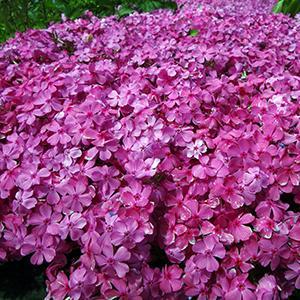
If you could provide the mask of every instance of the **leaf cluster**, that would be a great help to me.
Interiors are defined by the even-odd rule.
[[[300,0],[279,0],[273,9],[273,12],[278,13],[282,13],[287,14],[293,16],[300,12]]]
[[[86,10],[90,10],[96,15],[100,17],[111,15],[116,15],[120,18],[130,14],[135,11],[146,12],[161,8],[176,9],[177,7],[175,2],[168,0],[85,0],[0,0],[0,43],[11,37],[16,32],[21,32],[26,30],[29,28],[42,28],[46,27],[52,22],[57,22],[61,20],[62,13],[71,19],[75,19],[81,16]]]

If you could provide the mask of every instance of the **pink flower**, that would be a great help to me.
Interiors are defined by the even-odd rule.
[[[287,237],[278,235],[273,235],[273,236],[270,240],[264,239],[259,241],[259,246],[262,252],[259,260],[263,266],[268,266],[271,262],[271,270],[275,270],[283,259],[288,259],[290,255],[289,249],[288,249],[287,245],[287,241],[288,241]]]
[[[6,144],[2,145],[0,153],[0,170],[5,169],[5,168],[8,169],[15,167],[17,164],[16,160],[19,158],[21,149],[16,145],[12,144]]]
[[[242,251],[244,249],[246,249],[246,246],[240,251],[240,254],[238,248],[233,249],[233,251],[230,251],[229,256],[229,261],[226,265],[227,268],[231,268],[235,267],[240,269],[243,273],[246,273],[254,267],[252,264],[248,263],[251,257],[246,251],[247,250]]]
[[[98,132],[90,128],[87,128],[84,133],[84,137],[87,139],[93,139],[92,143],[96,146],[91,148],[87,151],[87,155],[86,158],[90,160],[96,158],[98,155],[101,160],[107,160],[111,158],[113,152],[116,152],[118,148],[118,144],[117,143],[108,131],[104,131]]]
[[[244,224],[248,224],[253,222],[255,218],[250,214],[244,214],[246,215],[242,215],[237,218],[229,224],[229,230],[234,237],[235,241],[235,242],[244,241],[248,240],[252,234],[252,231],[250,227],[244,225]]]
[[[72,213],[70,217],[66,216],[64,218],[57,227],[56,231],[58,232],[63,240],[67,238],[68,234],[70,234],[70,238],[74,241],[78,240],[83,234],[85,232],[82,230],[86,225],[87,223],[85,217],[84,219],[80,213]]]
[[[59,122],[53,121],[52,122],[48,127],[48,130],[54,133],[46,140],[48,141],[50,145],[55,145],[58,143],[60,143],[64,145],[70,142],[71,140],[71,138],[68,132],[70,128],[70,126],[63,126],[58,123]]]
[[[164,267],[160,281],[159,285],[161,289],[164,293],[168,293],[175,292],[180,290],[182,286],[182,280],[180,279],[182,274],[182,270],[179,266],[175,265],[173,265],[168,267],[169,266]]]
[[[49,293],[47,296],[47,297],[51,295],[52,295],[53,298],[61,299],[65,298],[68,293],[70,289],[69,286],[69,282],[68,278],[65,274],[64,272],[60,271],[54,281],[49,284]]]
[[[159,166],[160,160],[157,158],[148,158],[145,160],[141,159],[138,155],[133,155],[132,160],[125,164],[125,167],[128,173],[132,175],[137,179],[140,179],[144,177],[150,177],[154,176],[157,170],[158,164]]]
[[[289,281],[296,279],[295,283],[295,287],[298,289],[300,289],[300,263],[297,261],[296,261],[291,264],[287,265],[289,269],[285,274],[285,278]]]
[[[246,185],[247,191],[248,189],[250,193],[254,193],[254,194],[259,192],[263,189],[261,188],[266,188],[268,185],[268,175],[261,171],[259,167],[251,167],[253,168],[249,168],[245,174],[244,172],[243,183]]]
[[[18,186],[24,190],[26,190],[30,189],[33,185],[37,185],[40,184],[41,180],[50,176],[50,173],[48,169],[44,168],[38,169],[38,165],[31,165],[24,169],[23,171],[18,177],[16,181]]]
[[[300,223],[296,223],[298,224],[295,224],[291,230],[290,229],[289,237],[294,240],[299,242],[300,240]]]
[[[80,267],[71,273],[69,282],[70,290],[69,294],[72,299],[77,300],[78,300],[83,297],[84,298],[89,298],[91,295],[93,291],[94,286],[97,280],[97,276],[92,272],[82,267]]]
[[[128,266],[125,262],[129,260],[131,255],[129,251],[124,247],[119,247],[117,251],[114,254],[114,250],[112,245],[108,243],[104,245],[102,250],[102,254],[96,256],[96,260],[97,264],[105,269],[105,270],[110,269],[114,270],[119,278],[123,278],[129,270]]]
[[[114,228],[112,233],[111,234],[111,240],[114,245],[124,245],[126,248],[131,249],[129,248],[134,248],[135,244],[139,243],[140,242],[144,239],[144,233],[139,227],[139,225],[137,221],[131,218],[127,218],[127,219],[123,221],[119,221],[114,224]]]
[[[201,269],[205,268],[207,271],[212,272],[218,270],[219,266],[219,264],[215,257],[222,258],[224,258],[225,254],[225,250],[223,246],[213,235],[210,235],[206,237],[201,241],[197,242],[193,247],[193,251],[197,253],[198,253],[195,258],[196,265]]]
[[[187,157],[189,158],[194,157],[197,159],[199,159],[199,155],[200,156],[207,151],[207,148],[203,140],[197,139],[199,140],[195,140],[195,142],[191,143],[190,142],[187,146]]]
[[[152,190],[150,186],[143,187],[139,182],[134,180],[135,181],[130,182],[130,186],[123,189],[121,193],[121,197],[123,202],[125,206],[133,207],[135,206],[142,207],[146,206],[149,202],[149,198]]]
[[[42,238],[37,238],[33,235],[32,234],[25,237],[23,246],[22,246],[20,251],[22,256],[25,256],[33,252],[34,252],[30,260],[32,264],[33,264],[41,265],[45,259],[46,262],[50,262],[54,259],[56,252],[54,248],[53,249],[53,238],[49,234],[45,234]]]
[[[200,203],[196,200],[193,199],[191,200],[184,201],[185,206],[191,211],[191,216],[187,222],[185,223],[189,226],[196,227],[201,223],[201,220],[204,220],[209,219],[213,217],[213,211],[208,204],[198,204]]]
[[[220,196],[227,202],[235,209],[239,208],[239,207],[243,206],[244,202],[244,196],[243,198],[242,193],[239,189],[238,186],[234,177],[230,177],[232,178],[228,178],[225,182],[225,184],[221,184],[217,186],[216,187],[216,194]]]
[[[279,295],[280,289],[279,285],[277,284],[276,279],[273,275],[265,275],[259,282],[256,291],[257,298],[262,300],[280,299]]]
[[[247,274],[242,274],[242,275],[235,277],[232,281],[230,285],[230,289],[229,292],[227,292],[225,296],[225,300],[255,300],[256,298],[255,294],[254,293],[255,286],[247,280]]]
[[[160,293],[159,283],[160,277],[160,271],[158,268],[152,269],[147,265],[142,268],[142,274],[146,289],[144,291],[143,296],[146,297],[158,297]]]
[[[37,200],[33,197],[33,191],[18,191],[16,194],[16,201],[15,199],[13,206],[15,210],[20,205],[28,209],[30,209],[34,208],[37,203]]]
[[[259,218],[264,217],[272,217],[273,215],[273,219],[276,221],[281,221],[282,217],[283,217],[284,213],[288,208],[288,204],[279,202],[278,201],[274,201],[270,199],[266,199],[265,201],[261,201],[257,206],[255,212],[256,210],[256,213]]]
[[[121,279],[114,279],[113,278],[112,283],[115,289],[109,291],[105,293],[106,297],[113,298],[117,297],[118,299],[123,300],[131,299],[134,300],[141,300],[143,299],[140,295],[142,291],[142,288],[139,288],[133,284],[128,283]]]
[[[31,214],[29,219],[28,220],[28,224],[33,225],[34,225],[33,231],[42,235],[46,232],[52,234],[52,231],[53,225],[57,224],[61,219],[61,214],[57,212],[53,212],[52,207],[47,204],[42,204],[44,205],[39,206],[37,211]]]
[[[92,197],[88,190],[87,191],[87,187],[82,181],[78,180],[75,185],[71,182],[64,187],[65,191],[66,191],[66,195],[62,197],[63,202],[64,200],[64,205],[73,211],[80,212],[84,209],[82,208],[90,205],[92,201]]]
[[[119,175],[119,171],[115,168],[113,167],[109,167],[105,165],[106,166],[100,167],[96,167],[92,168],[87,171],[87,176],[89,177],[93,180],[102,184],[102,190],[105,191],[114,191],[118,188],[120,184],[119,180],[115,178]]]
[[[294,186],[298,186],[300,181],[300,164],[295,162],[292,157],[284,157],[281,161],[280,166],[281,164],[281,168],[279,170],[277,177],[277,181],[279,185],[283,187],[290,184]]]
[[[257,218],[255,222],[255,226],[254,227],[256,231],[260,233],[262,237],[267,238],[271,238],[274,232],[278,232],[279,228],[276,222],[272,219],[268,217],[260,217],[262,218]]]

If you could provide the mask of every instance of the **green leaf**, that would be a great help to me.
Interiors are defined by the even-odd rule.
[[[279,13],[282,12],[283,4],[283,0],[279,1],[273,8],[273,12],[275,13]]]
[[[273,7],[273,12],[276,13],[281,13],[288,14],[292,16],[296,16],[295,15],[300,12],[300,0],[279,0],[277,4]]]
[[[286,10],[287,15],[288,14],[292,14],[290,15],[294,16],[298,13],[300,12],[300,1],[298,0],[293,0],[288,6]]]
[[[241,76],[241,80],[242,78],[243,80],[247,78],[247,72],[245,71],[243,71]]]
[[[135,11],[129,7],[123,6],[125,7],[121,7],[117,12],[119,18],[121,18],[129,15]]]
[[[157,1],[146,1],[144,2],[139,5],[139,7],[142,11],[149,12],[156,9],[163,8],[163,4],[161,2]]]
[[[196,36],[199,34],[199,30],[195,29],[191,29],[189,32],[189,36],[195,37]]]

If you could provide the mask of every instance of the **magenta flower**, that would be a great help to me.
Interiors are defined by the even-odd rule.
[[[279,296],[280,288],[276,281],[276,278],[272,275],[265,275],[259,282],[256,290],[256,294],[258,299],[280,299]]]
[[[64,218],[57,227],[54,232],[58,231],[57,232],[56,234],[58,234],[59,233],[62,239],[65,240],[69,234],[71,239],[74,241],[78,240],[83,234],[85,232],[82,230],[86,225],[87,223],[85,217],[84,219],[80,213],[72,213],[70,217],[66,216]]]
[[[111,158],[113,152],[116,152],[118,145],[117,143],[111,135],[106,131],[98,132],[90,128],[87,128],[84,133],[84,137],[87,139],[93,139],[92,143],[96,146],[91,148],[87,151],[87,155],[86,158],[90,160],[96,158],[98,155],[101,160],[107,160]]]
[[[149,203],[149,199],[151,192],[152,191],[150,186],[143,187],[138,181],[133,181],[130,183],[130,187],[124,188],[121,194],[122,200],[125,206],[130,207],[138,206],[139,207],[144,207]]]
[[[119,171],[113,167],[109,167],[105,165],[106,166],[100,167],[96,167],[92,168],[87,171],[87,176],[91,178],[93,180],[102,184],[102,190],[105,191],[114,191],[118,188],[120,184],[119,180],[115,178],[118,174],[119,176]]]
[[[77,300],[78,300],[83,297],[85,298],[89,298],[90,297],[93,290],[92,286],[97,282],[97,277],[93,272],[89,271],[82,267],[80,267],[71,273],[69,283],[70,290],[69,294],[72,299]]]
[[[160,281],[159,285],[161,289],[164,293],[168,293],[175,292],[180,290],[182,286],[181,276],[182,274],[182,270],[179,266],[175,265],[173,265],[168,267],[164,267]]]
[[[288,208],[288,204],[279,202],[278,201],[274,201],[270,199],[266,199],[265,201],[261,201],[257,206],[256,209],[256,213],[258,217],[272,217],[273,215],[273,219],[276,221],[280,221],[282,218],[284,214],[284,213]]]
[[[98,18],[90,11],[73,21],[63,15],[61,22],[51,24],[46,30],[29,29],[0,45],[0,264],[29,255],[33,264],[46,264],[47,299],[167,299],[244,299],[248,300],[287,299],[299,285],[299,268],[300,214],[297,207],[300,203],[300,124],[299,120],[300,70],[299,18],[271,13],[275,1],[195,0],[175,0],[179,7],[173,11],[161,9],[146,13],[135,12],[119,20],[114,17]],[[259,279],[255,275],[261,267],[272,270]]]
[[[286,186],[286,185],[290,184],[294,186],[298,186],[300,181],[300,164],[296,163],[296,165],[291,157],[284,157],[281,162],[281,167],[283,168],[280,168],[277,176],[277,182],[278,182],[280,186]]]
[[[20,205],[28,209],[30,209],[34,208],[37,203],[37,202],[36,198],[32,197],[33,195],[33,191],[18,191],[16,194],[16,199],[13,204],[13,209],[16,210]]]
[[[232,267],[238,268],[244,273],[246,273],[254,267],[253,265],[248,262],[250,260],[251,256],[248,252],[247,254],[246,247],[246,246],[240,251],[236,248],[232,250],[234,251],[230,251],[229,256],[229,260],[227,265],[226,263],[226,267],[229,268],[234,268]],[[246,250],[242,251],[244,248]]]
[[[38,211],[35,212],[31,214],[29,219],[28,220],[28,224],[33,225],[34,225],[33,231],[42,235],[46,232],[52,234],[52,230],[53,226],[55,227],[57,223],[61,220],[62,216],[61,214],[57,212],[53,212],[52,207],[47,204],[42,204],[44,205],[39,206]]]
[[[99,266],[103,267],[103,269],[108,270],[114,270],[119,278],[123,278],[129,270],[128,266],[125,262],[129,260],[131,255],[129,251],[124,247],[119,247],[117,251],[114,254],[114,250],[112,245],[110,244],[105,244],[102,250],[102,254],[96,256],[96,261]]]
[[[58,299],[62,299],[66,297],[66,296],[69,292],[70,288],[69,286],[69,282],[68,278],[65,273],[61,271],[57,275],[56,280],[50,283],[49,294],[53,297]]]
[[[80,212],[84,209],[82,208],[90,205],[92,201],[92,197],[88,190],[87,191],[87,186],[82,182],[81,181],[77,181],[75,187],[72,182],[71,182],[64,187],[64,188],[67,193],[66,195],[62,197],[63,202],[64,200],[64,205],[73,211]]]
[[[259,192],[263,189],[261,188],[266,188],[268,185],[268,178],[267,174],[266,174],[259,169],[259,167],[252,167],[254,168],[249,168],[246,173],[244,173],[243,183],[246,185],[246,189],[251,193],[255,193],[254,194]]]
[[[289,237],[294,240],[299,242],[300,240],[300,223],[296,223],[298,224],[295,224],[291,230],[290,229]]]
[[[23,171],[18,177],[16,181],[18,186],[24,190],[26,190],[30,189],[33,185],[37,185],[40,184],[41,180],[50,176],[50,173],[48,169],[44,168],[42,168],[38,170],[38,166],[36,165],[31,165],[24,169]]]
[[[243,300],[252,300],[256,299],[256,297],[254,293],[255,286],[247,280],[247,274],[242,274],[242,275],[235,277],[232,281],[230,285],[230,291],[226,293],[225,298],[227,300],[238,300],[236,299]]]
[[[129,249],[134,247],[137,243],[141,242],[144,238],[144,234],[143,230],[140,229],[139,226],[138,222],[131,218],[129,218],[123,221],[119,221],[114,224],[114,226],[113,230],[111,234],[111,240],[114,245],[123,245],[127,248]]]
[[[221,197],[227,202],[235,209],[239,208],[239,207],[243,206],[244,202],[244,198],[236,183],[236,179],[232,177],[228,178],[225,184],[216,186],[216,194]]]
[[[153,269],[146,265],[142,267],[142,275],[144,280],[146,284],[146,288],[144,291],[143,295],[149,297],[157,297],[159,296],[160,288],[159,290],[160,271],[158,268]]]
[[[140,179],[144,177],[150,177],[154,176],[157,170],[158,164],[159,166],[160,160],[157,158],[148,158],[144,160],[137,156],[139,155],[134,155],[131,160],[127,163],[126,162],[125,167],[128,173],[134,176],[135,178]]]
[[[46,262],[51,262],[54,258],[56,253],[55,249],[53,247],[53,238],[49,234],[45,234],[42,238],[37,238],[33,235],[32,234],[25,237],[23,246],[22,246],[20,251],[22,256],[25,256],[33,252],[35,253],[32,255],[30,260],[32,264],[34,264],[41,265],[45,259]]]
[[[201,222],[201,220],[207,220],[213,217],[213,211],[208,204],[198,204],[200,203],[196,200],[188,200],[184,202],[186,207],[191,211],[191,216],[187,222],[185,223],[189,226],[194,227],[198,227],[198,226]]]
[[[263,266],[266,266],[270,264],[271,268],[271,270],[275,270],[278,266],[282,260],[288,259],[290,257],[290,253],[288,248],[287,245],[287,237],[278,235],[273,235],[273,236],[270,240],[264,239],[259,241],[259,246],[262,252],[260,256],[260,261]]]
[[[215,257],[220,258],[224,258],[225,254],[225,249],[221,243],[212,235],[210,235],[206,237],[201,241],[197,242],[193,247],[193,251],[197,253],[195,260],[196,265],[201,269],[205,268],[208,272],[212,272],[218,270],[219,266],[219,263]]]
[[[19,158],[21,149],[18,148],[17,145],[11,144],[6,144],[2,145],[0,153],[0,170],[7,169],[9,169],[15,167],[17,164],[16,160]]]
[[[235,242],[244,241],[248,240],[252,234],[252,231],[250,227],[245,225],[253,222],[255,218],[250,214],[244,214],[246,215],[242,215],[237,218],[229,224],[229,230],[234,237],[235,241]]]
[[[295,283],[295,287],[298,289],[300,289],[300,263],[296,261],[291,264],[287,265],[289,269],[285,274],[285,278],[290,281],[292,280],[296,280]]]
[[[115,279],[111,281],[115,289],[111,290],[105,293],[106,297],[113,298],[117,297],[121,300],[129,299],[136,300],[140,300],[144,299],[141,296],[142,288],[139,288],[131,284],[126,283],[124,280],[120,279]]]
[[[68,135],[69,126],[62,126],[58,123],[55,121],[54,121],[49,125],[48,130],[54,133],[46,140],[48,141],[50,145],[55,145],[59,143],[63,144],[64,145],[70,142],[71,140],[71,138],[69,134]]]
[[[195,157],[193,158],[199,159],[199,155],[200,156],[207,151],[207,148],[203,140],[198,139],[193,143],[189,143],[187,146],[187,157],[190,158]]]

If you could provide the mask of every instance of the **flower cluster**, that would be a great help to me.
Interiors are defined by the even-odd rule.
[[[299,116],[300,76],[300,21],[281,15],[271,15],[272,1],[206,0],[199,5],[198,1],[181,2],[177,12],[164,10],[141,14],[135,13],[121,20],[111,17],[99,19],[88,12],[80,19],[52,25],[46,30],[28,30],[0,47],[0,261],[8,261],[30,255],[31,264],[46,266],[48,299],[146,299],[268,299],[287,299],[300,285],[300,127]]]

